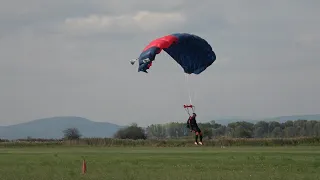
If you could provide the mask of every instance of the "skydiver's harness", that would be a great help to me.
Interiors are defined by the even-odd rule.
[[[191,116],[192,115],[190,114],[195,112],[195,106],[194,106],[190,104],[188,104],[190,105],[186,104],[185,103],[184,108],[188,114],[189,116],[187,123],[187,128],[191,130],[190,131],[192,130],[192,125],[190,121]],[[191,111],[193,112],[190,112]]]

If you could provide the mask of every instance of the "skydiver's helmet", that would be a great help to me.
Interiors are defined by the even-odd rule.
[[[193,113],[193,116],[196,117],[197,116],[196,113]]]

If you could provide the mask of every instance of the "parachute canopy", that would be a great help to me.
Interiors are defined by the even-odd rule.
[[[152,61],[155,60],[156,55],[160,53],[163,50],[169,54],[183,69],[185,73],[190,74],[200,74],[216,60],[216,56],[208,42],[200,37],[192,34],[184,33],[177,33],[175,34],[167,35],[156,39],[152,41],[145,47],[137,60],[139,61],[139,65],[138,72],[142,71],[147,73],[147,69],[149,69],[152,64]]]

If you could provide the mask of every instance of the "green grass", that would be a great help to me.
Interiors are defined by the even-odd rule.
[[[193,137],[189,139],[175,139],[157,140],[153,139],[141,140],[121,139],[109,138],[82,138],[78,140],[46,139],[22,139],[18,141],[10,141],[0,140],[0,148],[28,147],[40,147],[75,146],[93,146],[102,147],[100,146],[109,147],[129,147],[127,146],[136,147],[193,147]],[[222,137],[218,137],[210,140],[205,139],[205,146],[212,147],[219,147],[224,146],[228,147],[235,146],[248,146],[250,147],[255,146],[262,147],[289,146],[320,146],[320,137],[307,137],[285,138],[238,138]]]
[[[228,147],[224,148],[212,147],[139,147],[132,148],[128,147],[53,147],[5,148],[0,148],[0,179],[3,180],[60,180],[64,179],[69,180],[96,179],[107,180],[111,179],[126,180],[154,180],[158,179],[187,180],[199,180],[203,179],[218,180],[292,180],[315,180],[320,179],[320,147],[316,146],[302,146],[298,147]],[[81,175],[82,158],[86,158],[88,171],[85,175]]]

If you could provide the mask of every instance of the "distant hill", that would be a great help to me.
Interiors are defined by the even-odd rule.
[[[32,138],[61,138],[64,136],[62,131],[68,128],[78,128],[83,137],[111,137],[121,126],[115,124],[104,122],[97,122],[91,121],[85,118],[69,116],[65,116],[63,117],[56,117],[40,119],[24,123],[14,125],[6,126],[0,126],[0,139],[7,139],[11,140],[12,139],[27,138],[28,136]]]
[[[229,123],[243,121],[254,123],[255,123],[255,120],[249,119],[250,118],[235,117],[230,117],[226,118],[219,118],[214,120],[216,123],[224,125],[228,125]]]
[[[281,123],[285,122],[289,120],[320,120],[320,114],[313,114],[309,115],[299,115],[285,116],[281,116],[272,118],[264,119],[264,121],[274,121],[281,122]]]
[[[78,128],[83,137],[112,137],[116,131],[123,127],[121,126],[106,122],[96,122],[89,120],[85,118],[72,116],[65,116],[61,117],[56,117],[40,119],[24,123],[14,125],[4,126],[0,126],[0,139],[9,139],[9,140],[29,137],[34,138],[63,138],[63,133],[62,131],[68,128]],[[283,123],[289,120],[297,120],[301,119],[306,120],[320,120],[320,114],[314,114],[312,115],[301,115],[283,116],[271,118],[259,119],[252,119],[240,117],[236,117],[218,118],[214,122],[225,125],[232,122],[243,121],[255,123],[261,120],[266,121],[275,121]]]

